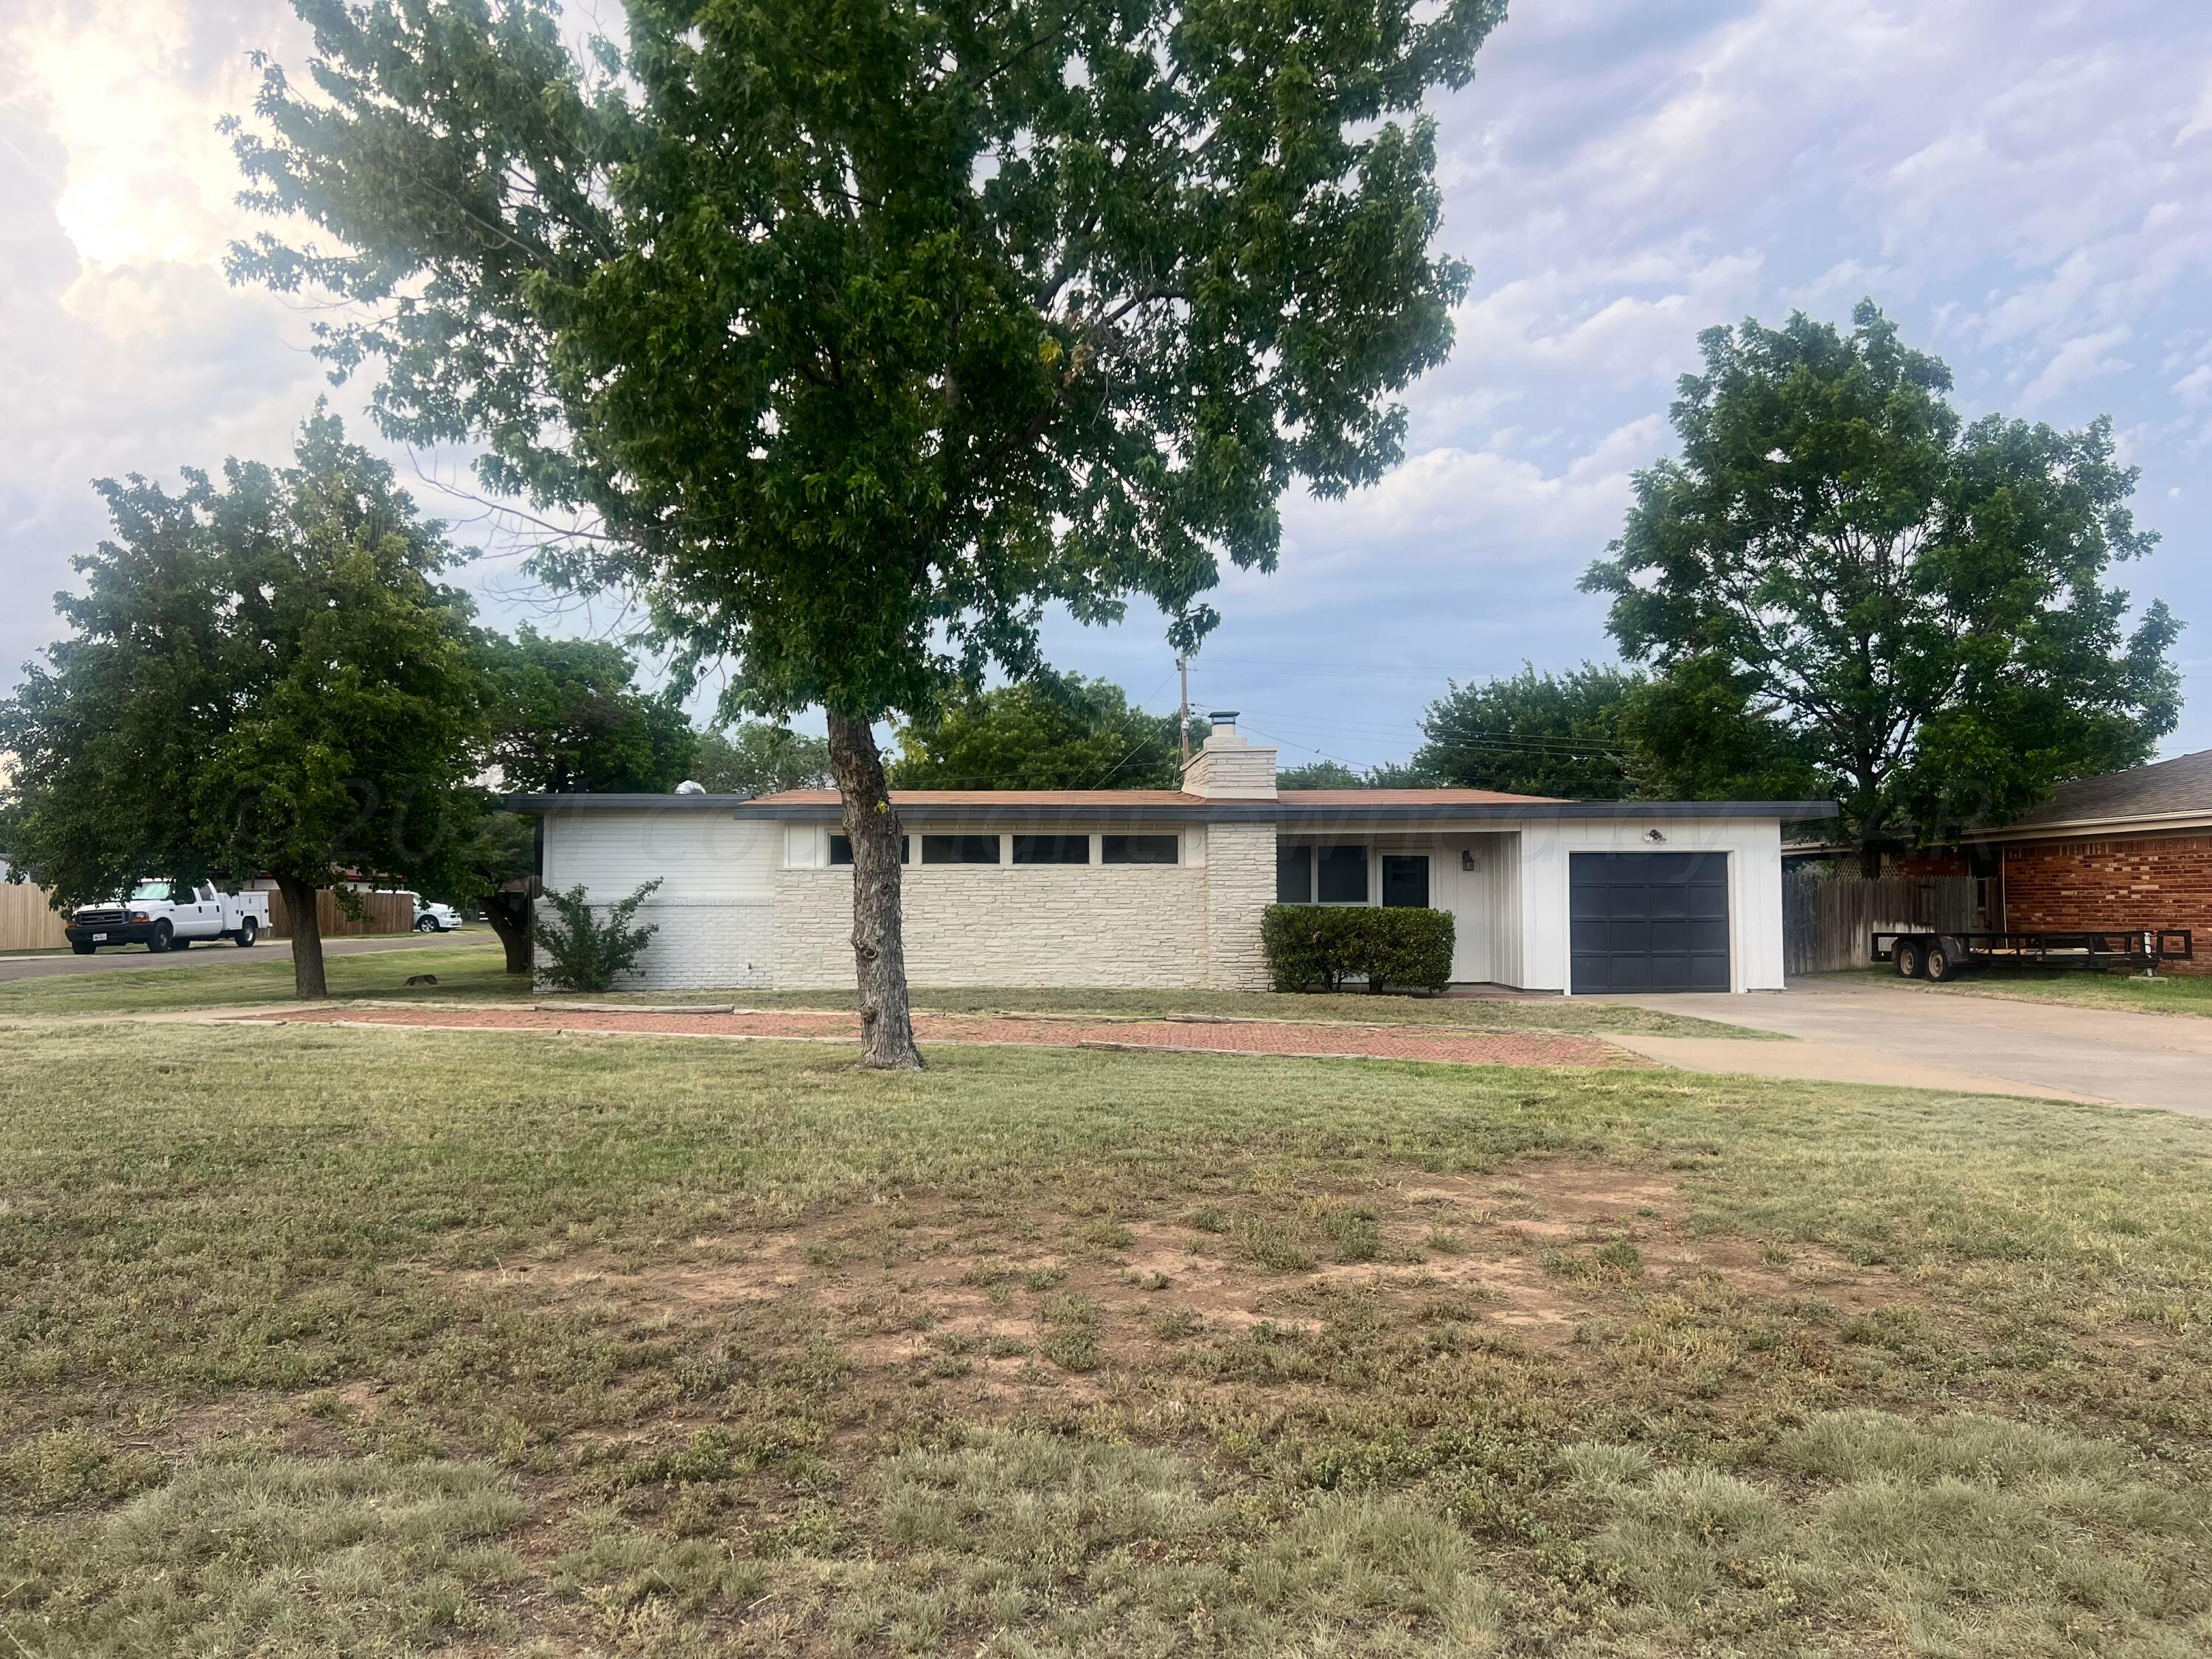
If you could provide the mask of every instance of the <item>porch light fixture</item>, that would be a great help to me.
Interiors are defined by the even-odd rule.
[[[1471,849],[1462,849],[1461,855],[1461,866],[1463,871],[1471,872],[1476,869],[1476,863]]]
[[[1665,844],[1667,838],[1664,831],[1656,827],[1644,831],[1643,838],[1646,842],[1654,845]]]

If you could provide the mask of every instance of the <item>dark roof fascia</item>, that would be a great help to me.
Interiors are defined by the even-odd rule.
[[[987,823],[1058,823],[1105,821],[1133,823],[1273,823],[1282,816],[1279,807],[1265,802],[1228,802],[1139,804],[1107,800],[1097,803],[934,802],[898,804],[897,810],[902,824],[948,823],[971,826]],[[744,806],[736,816],[789,821],[839,822],[842,811],[836,803],[763,803]]]
[[[1332,806],[1276,810],[1278,821],[1294,824],[1310,821],[1387,823],[1480,820],[1509,822],[1554,820],[1747,818],[1799,822],[1835,817],[1838,809],[1833,802],[1787,801],[1570,801],[1566,802],[1514,802]]]
[[[897,810],[902,824],[1079,822],[1272,823],[1289,828],[1382,824],[1605,819],[1777,818],[1788,823],[1836,817],[1838,808],[1831,802],[1518,802],[1298,805],[1255,801],[1220,801],[1188,805],[963,803],[902,804]],[[738,817],[832,823],[841,816],[835,805],[759,804],[739,810]]]
[[[1338,804],[1320,806],[1291,805],[1278,802],[1222,800],[1188,804],[1134,804],[1107,800],[1097,803],[908,803],[899,806],[901,821],[910,825],[933,823],[973,824],[988,822],[1058,823],[1111,821],[1153,823],[1276,823],[1288,826],[1613,819],[1772,818],[1789,823],[1836,817],[1836,804],[1820,801],[1625,801]],[[723,811],[738,817],[782,821],[835,822],[842,816],[836,803],[775,803],[732,795],[597,794],[507,795],[503,803],[511,810],[526,812],[676,811]]]
[[[502,796],[501,805],[507,810],[524,813],[544,814],[573,811],[729,811],[753,799],[742,793],[517,793]]]

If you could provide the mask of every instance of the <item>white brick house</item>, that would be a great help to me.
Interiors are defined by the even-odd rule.
[[[1833,814],[1826,802],[1574,802],[1463,789],[1278,791],[1274,749],[1245,740],[1230,716],[1218,722],[1177,791],[893,792],[907,849],[902,890],[908,974],[916,985],[1267,988],[1260,924],[1270,903],[1416,904],[1451,909],[1455,918],[1455,981],[1552,990],[1779,988],[1782,983],[1781,825]],[[663,883],[641,915],[659,927],[641,963],[641,988],[808,988],[850,985],[851,870],[834,791],[801,791],[757,798],[704,795],[545,795],[510,797],[510,806],[540,817],[540,874],[550,890],[583,885],[594,901],[611,902],[656,877]]]

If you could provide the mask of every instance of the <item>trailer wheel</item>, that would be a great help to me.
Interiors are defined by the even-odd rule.
[[[1962,970],[1963,953],[1958,947],[1956,941],[1940,936],[1927,947],[1924,959],[1925,976],[1935,982],[1948,982],[1959,978]]]
[[[1911,938],[1899,938],[1894,941],[1893,947],[1893,962],[1899,976],[1907,979],[1918,979],[1924,976],[1926,967],[1923,941]]]

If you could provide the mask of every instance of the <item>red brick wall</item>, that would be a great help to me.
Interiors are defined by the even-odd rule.
[[[2014,843],[2003,849],[2004,927],[2025,931],[2112,926],[2133,928],[2187,928],[2193,932],[2196,960],[2176,969],[2212,973],[2212,835],[2075,842]]]

